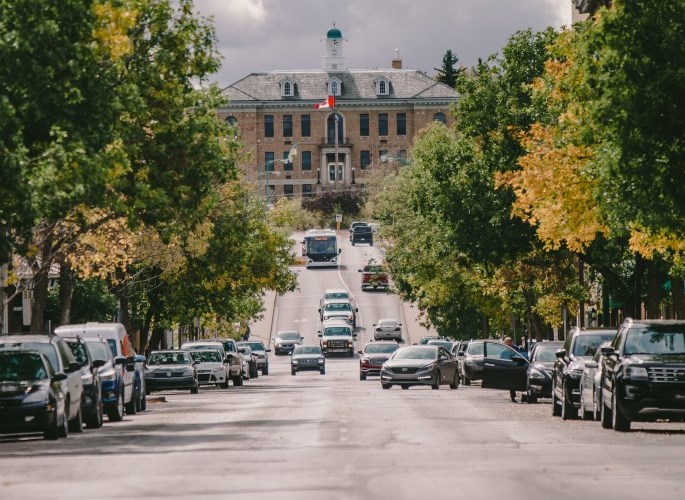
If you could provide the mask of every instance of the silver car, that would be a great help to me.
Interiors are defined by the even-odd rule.
[[[380,375],[382,388],[387,390],[393,385],[400,385],[404,390],[413,385],[430,385],[432,389],[439,389],[440,385],[447,384],[453,389],[457,389],[459,384],[459,377],[457,361],[444,347],[423,345],[403,347],[397,350],[382,366]]]
[[[246,345],[250,347],[254,355],[256,355],[257,361],[257,368],[261,371],[261,375],[268,375],[269,371],[269,364],[268,353],[271,352],[271,349],[267,349],[262,341],[241,341],[236,345]]]
[[[395,340],[401,343],[402,339],[402,323],[393,319],[380,319],[377,323],[373,325],[374,329],[374,340]]]
[[[283,353],[291,353],[296,346],[302,343],[303,338],[298,331],[279,331],[276,336],[272,338],[274,347],[274,353],[277,355]]]
[[[319,345],[297,345],[293,351],[291,358],[291,374],[295,376],[298,371],[304,371],[308,370],[319,371],[321,375],[325,375],[325,357],[321,348]]]

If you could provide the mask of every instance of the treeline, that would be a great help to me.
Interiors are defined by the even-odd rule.
[[[217,87],[207,87],[208,77],[220,67],[216,36],[211,22],[195,13],[191,0],[66,0],[58,3],[39,0],[0,0],[0,263],[10,264],[6,298],[32,287],[33,301],[31,331],[44,331],[49,316],[59,323],[70,323],[72,308],[78,319],[98,319],[117,302],[127,327],[141,330],[143,348],[153,330],[193,324],[197,319],[216,328],[260,315],[262,293],[269,288],[281,292],[294,289],[297,281],[291,272],[288,236],[274,231],[266,222],[265,208],[241,182],[237,169],[240,147],[234,132],[217,118],[216,110],[223,102]],[[49,292],[48,275],[59,264],[59,287]]]
[[[461,98],[454,110],[456,125],[451,130],[437,123],[421,133],[414,144],[411,165],[388,177],[373,201],[376,217],[384,223],[384,234],[391,244],[386,257],[401,296],[416,302],[442,334],[466,338],[510,331],[515,325],[541,340],[561,325],[563,309],[573,323],[585,324],[598,313],[603,324],[615,324],[620,316],[685,317],[683,282],[685,275],[685,60],[685,0],[616,0],[610,9],[601,9],[595,19],[574,25],[572,30],[521,31],[512,36],[503,49],[458,78],[456,86]]]

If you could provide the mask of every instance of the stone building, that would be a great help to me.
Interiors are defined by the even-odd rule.
[[[421,71],[403,68],[399,52],[395,50],[390,69],[347,69],[343,52],[345,40],[340,30],[334,27],[327,31],[322,70],[275,71],[251,74],[227,87],[224,92],[230,103],[219,111],[220,117],[235,125],[250,158],[243,167],[247,178],[259,183],[261,192],[271,197],[290,196],[305,196],[331,189],[362,189],[370,171],[382,161],[401,161],[409,155],[415,133],[436,119],[451,125],[450,105],[457,102],[457,91],[436,81]],[[326,102],[329,95],[335,97],[335,109],[315,108],[315,104]],[[291,149],[298,151],[291,161],[286,160]],[[337,151],[338,158],[337,172],[335,161]]]

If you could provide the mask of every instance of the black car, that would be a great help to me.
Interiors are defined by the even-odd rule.
[[[61,337],[51,334],[18,334],[16,335],[0,336],[0,349],[24,350],[35,351],[44,354],[56,374],[63,374],[67,376],[61,381],[60,387],[63,392],[65,403],[65,412],[68,423],[68,430],[72,432],[82,432],[83,415],[81,409],[83,386],[81,378],[81,366],[74,357],[69,347]]]
[[[563,346],[563,342],[557,341],[551,342],[537,342],[533,347],[530,353],[529,358],[530,363],[527,370],[527,378],[526,401],[529,403],[536,403],[538,398],[547,398],[551,397],[552,389],[552,372],[556,357],[555,353]]]
[[[319,345],[298,345],[295,346],[291,356],[291,374],[295,375],[300,371],[306,371],[308,370],[319,371],[321,375],[325,375],[325,357],[321,348]]]
[[[552,377],[552,408],[554,416],[561,416],[565,419],[577,418],[580,405],[580,379],[584,369],[585,362],[590,361],[600,346],[605,342],[613,340],[616,332],[612,330],[602,329],[581,329],[575,326],[567,334],[563,348],[557,351]]]
[[[373,247],[373,235],[372,228],[367,225],[356,225],[352,230],[350,234],[350,238],[352,246],[354,246],[359,243],[367,243]]]
[[[56,373],[47,358],[41,352],[25,350],[0,350],[0,432],[6,433],[17,432],[42,432],[45,439],[56,439],[61,436],[66,437],[68,433],[68,417],[66,413],[65,396],[67,392],[62,386],[67,377],[65,373]]]
[[[145,374],[146,389],[149,393],[156,390],[190,390],[191,393],[197,394],[199,390],[198,372],[189,351],[181,350],[162,350],[151,352],[148,358]]]
[[[685,419],[685,321],[669,320],[634,320],[629,318],[624,321],[610,347],[602,347],[601,410],[601,420],[603,428],[612,428],[618,431],[629,431],[632,421],[652,421],[656,419],[668,419],[681,421]]]
[[[81,409],[84,421],[88,428],[98,428],[102,426],[103,422],[103,403],[101,379],[99,368],[105,365],[105,361],[101,359],[93,359],[84,340],[79,337],[63,337],[66,342],[69,346],[76,360],[81,366],[81,378],[83,385],[83,391]]]

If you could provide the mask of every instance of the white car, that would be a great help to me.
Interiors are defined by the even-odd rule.
[[[189,350],[189,353],[194,363],[197,370],[199,385],[216,385],[222,388],[228,388],[229,384],[228,372],[221,353],[219,350],[211,348],[205,349],[197,349]]]
[[[358,308],[352,305],[352,303],[347,299],[332,299],[327,301],[323,307],[319,309],[320,317],[321,321],[325,321],[333,319],[339,319],[348,321],[356,329],[356,312],[358,312]]]
[[[326,289],[323,296],[320,300],[320,308],[324,307],[325,303],[331,300],[348,300],[354,306],[354,300],[351,294],[347,290],[343,289]]]
[[[399,342],[402,341],[402,323],[393,319],[381,319],[374,325],[374,340],[384,340],[391,339]]]

